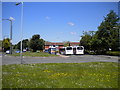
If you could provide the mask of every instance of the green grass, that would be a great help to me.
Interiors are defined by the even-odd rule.
[[[31,64],[13,65],[3,65],[2,70],[3,68],[3,75],[2,82],[3,88],[118,88],[118,65],[117,63],[105,62],[91,62],[89,63],[62,63],[54,64],[56,63],[49,64],[51,63],[45,64]]]
[[[59,55],[55,55],[43,52],[38,52],[40,53],[36,52],[24,52],[22,53],[24,57],[25,56],[36,57],[46,57],[57,56]],[[20,56],[20,53],[15,53],[11,55],[9,54],[6,55],[13,56]]]
[[[120,51],[107,51],[106,53],[107,55],[118,56],[120,55]]]

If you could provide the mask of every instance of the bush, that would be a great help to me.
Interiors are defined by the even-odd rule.
[[[40,50],[36,50],[37,53],[40,53]]]
[[[30,49],[30,52],[33,52],[33,49]]]
[[[89,54],[89,51],[87,50],[84,51],[85,54]]]
[[[120,55],[120,51],[107,51],[106,53],[107,55],[118,56]]]
[[[98,50],[100,51],[96,50],[97,51],[89,50],[85,50],[85,54],[96,55],[105,55],[106,54],[106,50]]]

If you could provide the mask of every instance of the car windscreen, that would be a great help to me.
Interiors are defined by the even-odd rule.
[[[60,51],[65,51],[65,48],[61,48]]]
[[[67,47],[66,49],[68,50],[72,50],[72,47]]]
[[[48,50],[45,50],[46,53]]]
[[[77,47],[77,50],[83,50],[83,47]]]
[[[55,48],[51,48],[51,50],[55,51],[57,49]]]

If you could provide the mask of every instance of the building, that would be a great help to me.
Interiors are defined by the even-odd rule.
[[[45,49],[46,50],[53,46],[56,47],[58,48],[56,49],[59,49],[63,47],[64,47],[64,43],[62,42],[45,42],[44,50]],[[80,44],[80,42],[70,42],[70,46],[79,46]]]
[[[64,45],[64,43],[56,42],[45,42],[45,49],[48,49],[52,46],[58,47],[58,49],[63,47]]]

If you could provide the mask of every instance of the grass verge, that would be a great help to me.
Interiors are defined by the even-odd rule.
[[[52,56],[57,56],[59,55],[55,55],[43,52],[38,52],[40,53],[36,52],[23,52],[22,55],[24,56],[37,57],[52,57],[50,56],[54,57]],[[20,53],[15,53],[11,55],[9,54],[7,55],[11,56],[20,56]]]
[[[120,56],[120,51],[107,51],[106,54],[109,55],[116,56]]]
[[[3,69],[2,77],[3,77],[2,82],[3,88],[118,88],[118,65],[117,63],[107,62],[92,62],[88,63],[58,63],[38,64],[33,64],[11,65],[3,65],[2,69]]]

